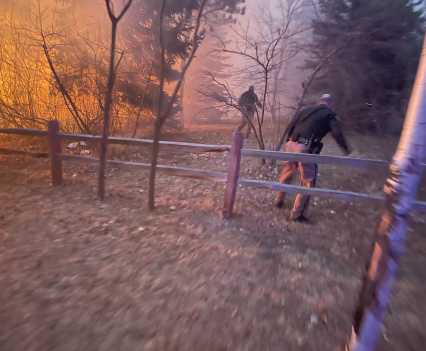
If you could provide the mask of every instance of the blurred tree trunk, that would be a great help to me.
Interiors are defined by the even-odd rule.
[[[357,307],[354,316],[352,336],[347,349],[351,351],[373,351],[379,339],[382,324],[391,293],[391,289],[395,280],[398,267],[405,248],[407,220],[415,198],[423,170],[422,165],[426,151],[426,37],[425,35],[423,50],[415,84],[412,93],[404,127],[399,145],[390,167],[390,173],[384,187],[387,203],[377,230],[377,236],[369,266],[365,276]]]
[[[161,50],[160,76],[159,95],[157,113],[156,119],[154,125],[154,130],[152,151],[151,158],[151,168],[150,172],[149,183],[148,206],[150,210],[153,210],[155,206],[155,188],[156,168],[158,163],[159,149],[159,143],[161,135],[161,130],[162,124],[164,92],[165,72],[166,59],[165,54],[165,45],[163,35],[163,28],[165,13],[165,9],[167,0],[162,0],[162,3],[160,12],[159,39]]]

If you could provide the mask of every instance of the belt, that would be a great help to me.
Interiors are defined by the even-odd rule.
[[[311,138],[299,137],[297,138],[292,138],[291,140],[293,141],[301,144],[308,145],[312,142],[312,139]]]

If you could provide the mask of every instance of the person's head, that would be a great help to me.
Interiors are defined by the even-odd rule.
[[[329,107],[331,107],[332,103],[332,96],[330,94],[326,93],[322,95],[321,96],[319,99],[319,104],[321,105],[325,105]]]
[[[249,88],[249,92],[253,93],[254,91],[254,87],[252,84]]]

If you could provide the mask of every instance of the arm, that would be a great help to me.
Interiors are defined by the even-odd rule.
[[[241,95],[238,100],[238,106],[241,107],[242,107],[242,101],[243,95]]]
[[[351,149],[348,144],[346,139],[341,129],[340,124],[337,119],[333,117],[330,122],[331,133],[333,137],[339,146],[343,151],[345,155],[349,155],[351,153]]]
[[[298,121],[299,120],[300,112],[294,115],[288,125],[284,133],[285,133],[285,141],[288,141],[291,136]]]

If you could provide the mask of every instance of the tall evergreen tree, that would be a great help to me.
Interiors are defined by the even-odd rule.
[[[157,103],[159,84],[159,76],[161,71],[159,33],[160,13],[161,1],[155,0],[136,0],[127,20],[126,31],[124,37],[127,52],[131,57],[126,61],[133,63],[135,70],[128,70],[128,74],[118,85],[131,104],[139,104],[143,95],[148,108],[152,109]],[[167,83],[171,85],[179,79],[182,60],[186,59],[190,52],[192,44],[191,37],[194,26],[194,14],[199,8],[201,2],[197,0],[169,0],[165,9],[164,34],[166,50],[166,57],[165,78]],[[244,0],[209,0],[205,17],[221,23],[226,23],[226,19],[232,18],[233,14],[242,13]],[[151,72],[151,78],[148,84],[141,77],[141,72]],[[175,114],[181,111],[180,105],[182,101],[178,101],[174,110]],[[166,93],[173,89],[166,89],[165,103],[170,98]]]
[[[424,27],[423,14],[419,6],[424,1],[398,0],[319,0],[319,5],[321,17],[313,22],[314,31],[313,42],[311,49],[311,57],[308,61],[308,67],[316,67],[328,55],[332,56],[325,63],[315,81],[311,93],[329,90],[336,98],[338,112],[347,123],[355,128],[384,130],[402,118],[409,92],[413,81],[419,55]]]

